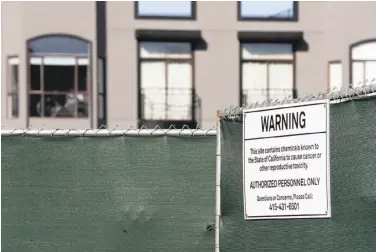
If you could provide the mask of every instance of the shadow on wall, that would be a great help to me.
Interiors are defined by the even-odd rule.
[[[201,51],[206,51],[208,49],[208,45],[205,39],[203,38],[202,38],[198,40],[194,46],[194,50]]]
[[[295,51],[300,52],[305,52],[309,51],[309,46],[306,40],[303,39],[299,41],[295,44]]]

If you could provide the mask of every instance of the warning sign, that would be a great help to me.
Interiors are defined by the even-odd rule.
[[[321,101],[297,103],[289,105],[244,110],[243,119],[243,155],[244,201],[245,219],[270,219],[293,218],[327,218],[331,216],[330,197],[329,120],[329,100]]]

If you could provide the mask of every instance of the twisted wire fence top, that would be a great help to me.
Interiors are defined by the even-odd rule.
[[[1,129],[1,136],[68,136],[83,137],[106,136],[216,136],[216,130],[215,126],[211,129],[204,130],[199,127],[199,125],[194,129],[190,129],[188,125],[184,125],[181,129],[175,127],[175,125],[171,125],[168,129],[163,129],[158,126],[152,129],[148,129],[145,125],[138,129],[131,127],[127,129],[109,129],[103,125],[97,129],[81,129],[83,130],[75,129],[33,129],[30,127],[27,129],[17,129],[9,130]]]
[[[14,129],[10,130],[4,129],[1,130],[1,136],[71,136],[82,137],[86,136],[90,137],[97,136],[216,136],[217,131],[215,125],[212,129],[202,130],[199,125],[194,129],[190,129],[188,125],[184,125],[181,129],[175,127],[175,125],[171,125],[168,129],[163,129],[158,126],[152,129],[148,129],[145,125],[138,129],[131,127],[127,129],[109,129],[103,125],[97,129],[87,128],[89,129],[33,129],[30,127],[26,129]],[[359,99],[376,94],[376,79],[373,79],[372,82],[368,83],[367,82],[360,86],[354,87],[350,85],[350,87],[346,89],[342,89],[338,90],[334,89],[328,91],[324,93],[319,93],[315,95],[311,94],[300,98],[294,99],[290,97],[280,100],[265,101],[261,103],[257,102],[249,105],[235,106],[228,108],[220,112],[220,119],[240,119],[244,109],[273,106],[276,105],[290,104],[299,102],[319,100],[328,99],[334,102],[340,102],[348,100]]]
[[[240,119],[244,109],[245,109],[274,106],[279,105],[289,104],[308,101],[321,100],[328,99],[333,102],[340,102],[349,100],[360,99],[366,97],[371,96],[376,94],[376,79],[374,79],[370,82],[366,82],[361,85],[354,86],[350,85],[349,88],[343,88],[339,90],[335,88],[322,93],[312,94],[306,95],[306,96],[294,99],[290,96],[283,99],[270,100],[266,100],[263,102],[258,102],[247,105],[239,106],[232,106],[220,112],[221,119]]]

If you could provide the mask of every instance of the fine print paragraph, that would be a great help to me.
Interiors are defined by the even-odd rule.
[[[261,147],[257,148],[249,148],[249,154],[248,163],[252,164],[257,166],[260,172],[272,172],[284,170],[301,169],[307,170],[309,167],[310,161],[322,159],[324,157],[322,149],[318,141],[308,144],[280,145],[272,146],[265,148]]]

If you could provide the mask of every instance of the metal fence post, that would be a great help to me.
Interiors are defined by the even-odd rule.
[[[216,206],[215,227],[215,252],[219,252],[219,239],[220,219],[221,212],[220,207],[220,181],[221,175],[220,177],[221,167],[221,145],[220,124],[220,113],[218,110],[217,114],[216,129],[216,140],[217,138],[216,145]]]

